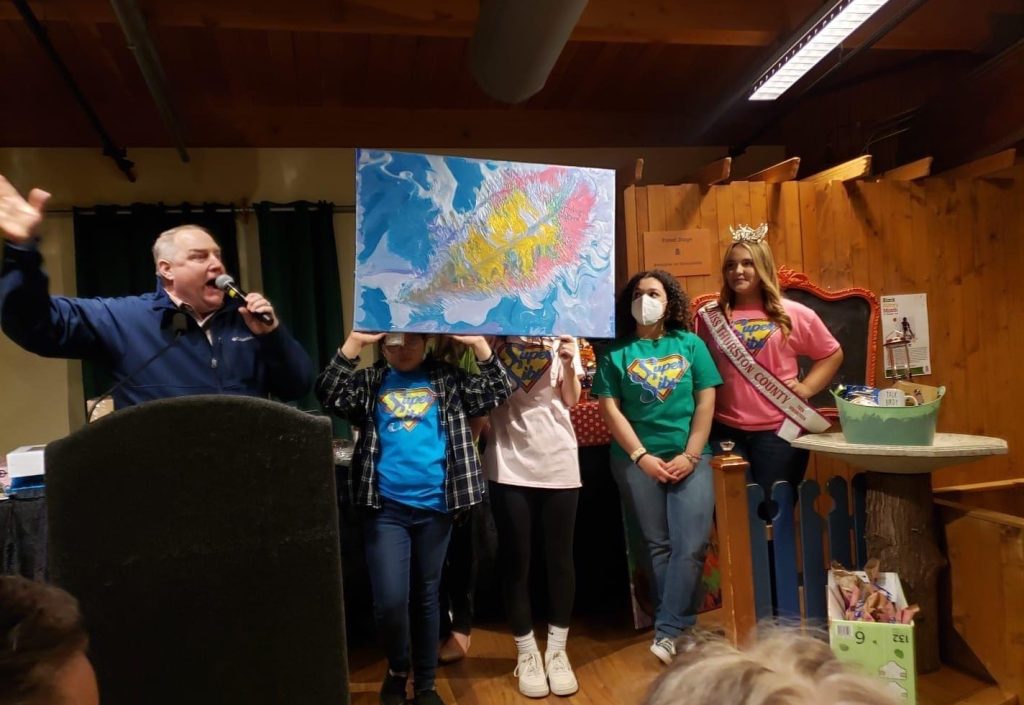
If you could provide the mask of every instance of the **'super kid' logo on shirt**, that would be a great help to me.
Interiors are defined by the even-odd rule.
[[[435,395],[430,387],[416,387],[390,390],[379,397],[379,403],[398,420],[406,430],[412,430],[426,415],[430,408],[435,402]]]
[[[536,383],[550,367],[551,361],[551,356],[546,346],[533,344],[507,343],[501,347],[498,353],[499,358],[506,368],[516,388],[522,387],[527,392],[531,390]]]
[[[767,319],[750,319],[748,320],[735,320],[731,323],[736,333],[751,354],[756,356],[765,345],[769,338],[777,329],[777,324]]]
[[[690,366],[689,361],[680,354],[674,354],[661,358],[639,358],[632,361],[626,369],[629,380],[639,385],[645,390],[654,394],[659,400],[664,401],[672,392]]]

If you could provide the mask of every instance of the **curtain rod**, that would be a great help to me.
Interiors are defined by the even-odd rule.
[[[228,208],[215,208],[212,212],[223,213],[239,212],[246,213],[255,213],[255,208],[251,206]],[[355,205],[335,205],[331,211],[335,213],[355,213]],[[71,208],[57,208],[55,209],[46,209],[45,212],[49,214],[72,214],[76,211]],[[267,209],[272,212],[293,212],[297,210],[294,206],[274,206]],[[78,209],[77,214],[87,216],[96,215],[96,211],[92,209]],[[181,208],[168,208],[164,211],[171,214],[181,214],[187,212]],[[114,211],[114,215],[128,215],[134,212],[129,209],[119,209]],[[200,207],[188,211],[192,213],[201,213],[207,210]]]

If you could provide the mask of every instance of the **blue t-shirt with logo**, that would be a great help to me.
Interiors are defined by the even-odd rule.
[[[377,464],[380,496],[402,504],[442,512],[447,511],[444,488],[446,468],[446,440],[441,426],[436,394],[426,372],[421,369],[406,373],[389,368],[379,390],[374,413],[380,440],[380,457]]]

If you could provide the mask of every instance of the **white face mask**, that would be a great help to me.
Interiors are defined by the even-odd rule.
[[[665,304],[659,300],[647,294],[633,300],[631,307],[631,311],[632,315],[637,322],[642,325],[649,326],[658,322],[663,316],[665,309]]]

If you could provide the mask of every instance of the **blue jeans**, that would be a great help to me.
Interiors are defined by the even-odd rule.
[[[766,500],[770,499],[771,489],[775,482],[783,481],[790,482],[795,490],[804,477],[809,457],[809,452],[792,446],[788,441],[780,437],[773,431],[748,431],[737,429],[715,421],[712,426],[710,440],[713,450],[717,453],[722,453],[721,442],[730,440],[736,443],[732,452],[744,458],[750,464],[748,480],[755,482],[761,486]]]
[[[414,676],[414,687],[417,692],[433,688],[438,655],[439,606],[438,589],[452,524],[451,515],[412,507],[382,498],[382,509],[369,510],[364,521],[365,549],[379,636],[384,645],[390,669],[396,673],[408,673],[411,665]],[[412,615],[410,657],[410,611]]]
[[[636,518],[648,547],[653,576],[655,615],[655,638],[669,637],[675,640],[684,630],[694,626],[702,598],[702,574],[714,509],[714,495],[711,454],[703,456],[692,474],[675,484],[663,484],[653,479],[627,458],[611,456],[610,465],[621,495]]]

